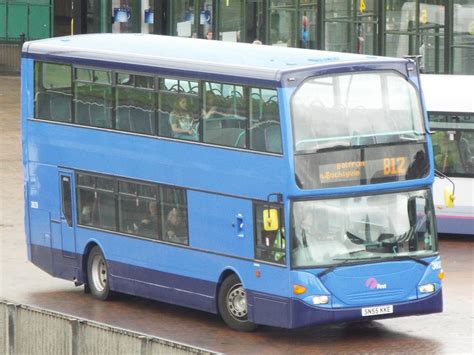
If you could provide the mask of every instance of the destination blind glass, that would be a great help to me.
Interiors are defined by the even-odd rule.
[[[429,166],[426,144],[422,143],[405,143],[405,144],[374,146],[308,154],[300,154],[295,156],[296,181],[298,186],[303,189],[310,189],[362,185],[416,179],[424,177],[428,174]]]

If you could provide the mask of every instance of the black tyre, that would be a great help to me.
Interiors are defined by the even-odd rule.
[[[239,278],[234,274],[227,277],[223,282],[219,290],[218,299],[218,306],[219,312],[222,318],[227,325],[234,330],[250,332],[256,329],[257,325],[248,321],[248,311],[246,293]]]
[[[106,300],[111,298],[112,294],[110,290],[109,283],[109,276],[107,263],[105,258],[102,252],[98,246],[92,248],[89,254],[87,262],[87,273],[88,281],[87,285],[89,289],[91,294],[96,298],[102,300]]]

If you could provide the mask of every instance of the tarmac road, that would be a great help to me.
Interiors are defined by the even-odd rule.
[[[474,350],[473,338],[474,308],[474,238],[442,238],[440,244],[443,265],[446,275],[444,286],[444,312],[440,314],[393,319],[361,324],[312,327],[294,330],[285,330],[263,326],[253,333],[239,333],[231,330],[215,315],[130,296],[121,296],[113,302],[100,302],[83,293],[83,287],[77,288],[70,282],[53,278],[27,261],[23,222],[23,204],[19,102],[19,78],[0,76],[0,299],[44,308],[112,325],[230,354],[273,354],[361,353],[384,354],[389,353],[472,354]]]

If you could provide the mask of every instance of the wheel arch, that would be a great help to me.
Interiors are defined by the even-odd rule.
[[[220,314],[219,313],[219,309],[218,304],[219,300],[219,291],[224,280],[230,276],[233,275],[237,276],[242,283],[243,283],[242,279],[238,272],[234,269],[229,267],[222,271],[217,282],[215,290],[215,298],[214,296],[215,301],[216,313]]]
[[[239,331],[244,331],[249,332],[254,330],[259,326],[253,322],[252,314],[247,305],[245,309],[246,314],[238,315],[238,319],[234,313],[234,315],[230,314],[235,312],[230,310],[228,305],[224,305],[222,296],[225,294],[220,295],[222,288],[230,292],[230,286],[233,288],[237,285],[233,282],[238,282],[242,287],[245,290],[244,282],[240,274],[234,269],[230,267],[226,267],[221,273],[216,286],[216,296],[215,298],[217,314],[221,317],[228,326],[233,329]],[[224,281],[231,276],[238,280],[233,280],[232,283],[226,282]],[[249,306],[250,302],[248,300],[249,295],[246,293],[247,302],[245,303]],[[227,295],[224,302],[224,303],[228,303]],[[241,309],[242,313],[243,309]]]
[[[80,268],[81,266],[81,274],[83,279],[83,283],[87,285],[88,284],[87,267],[88,258],[91,251],[96,246],[100,248],[103,253],[103,250],[97,241],[93,240],[90,240],[86,245],[84,249],[84,251],[82,255],[81,263]]]

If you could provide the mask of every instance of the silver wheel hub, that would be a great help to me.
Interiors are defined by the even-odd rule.
[[[232,287],[228,293],[227,298],[227,308],[230,314],[235,318],[239,320],[246,319],[247,315],[247,309],[246,294],[244,289],[241,284],[237,284]]]
[[[106,288],[107,282],[107,266],[105,261],[103,257],[97,254],[92,261],[91,271],[92,279],[93,284],[97,291],[102,292]]]

